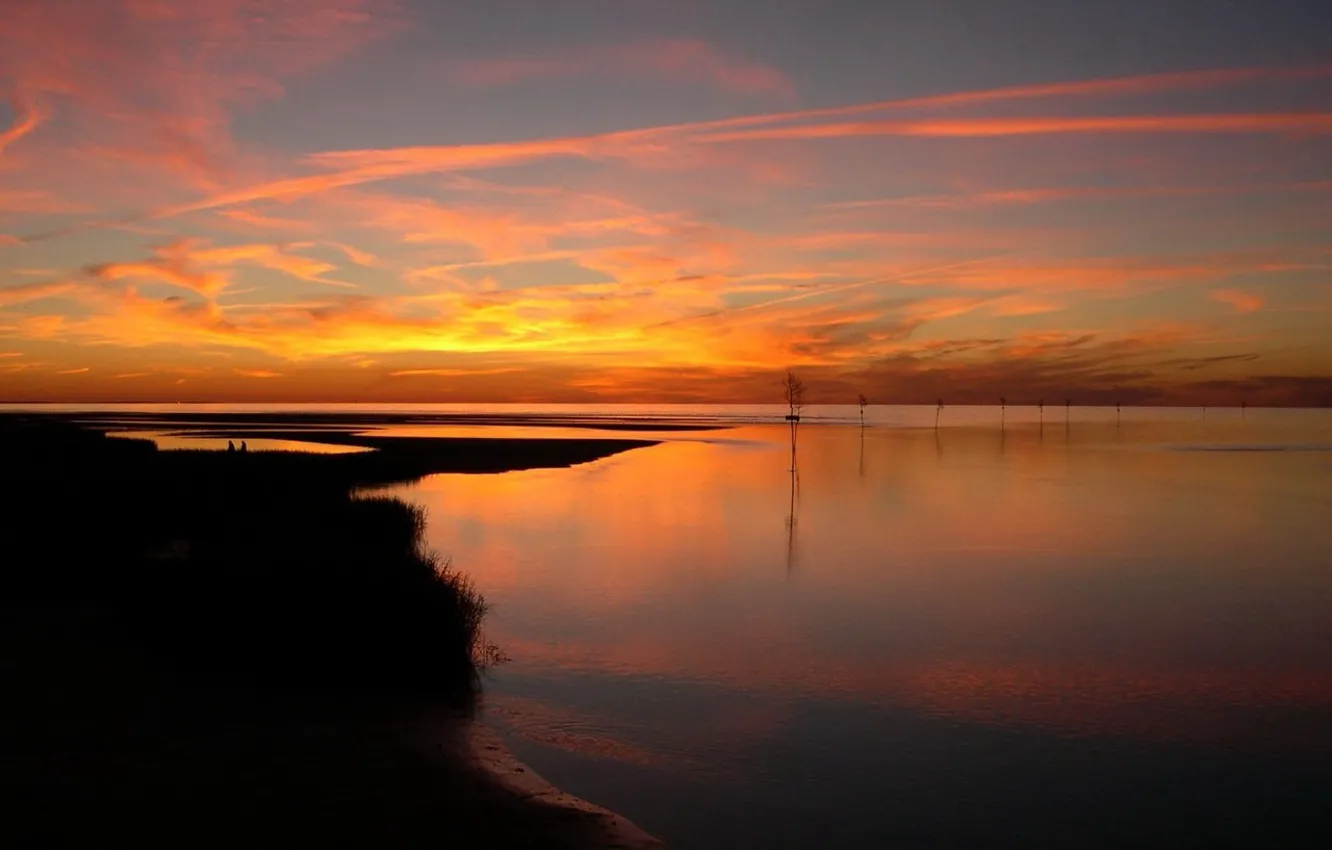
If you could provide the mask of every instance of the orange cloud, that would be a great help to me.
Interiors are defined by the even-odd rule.
[[[1029,135],[1083,133],[1332,133],[1332,113],[1307,112],[1303,113],[1271,113],[1057,117],[947,119],[927,120],[892,120],[755,129],[705,135],[696,140],[703,142],[728,142],[793,139],[814,139],[871,136],[957,137],[978,138]]]
[[[745,116],[674,125],[655,130],[696,131],[847,116],[890,110],[943,108],[962,105],[1051,98],[1069,98],[1162,93],[1182,90],[1219,88],[1241,83],[1295,81],[1332,76],[1332,63],[1308,66],[1214,69],[1025,85],[871,102],[841,106]]]
[[[1265,303],[1263,298],[1258,295],[1234,289],[1220,289],[1209,291],[1208,297],[1215,301],[1230,305],[1238,312],[1243,313],[1255,312],[1262,309]]]
[[[1128,93],[1214,86],[1249,80],[1304,78],[1332,74],[1332,65],[1298,69],[1245,69],[1144,76],[1021,87],[837,107],[669,125],[596,135],[468,145],[432,146],[322,152],[306,157],[311,166],[330,169],[327,173],[281,179],[216,193],[189,203],[163,208],[154,215],[160,218],[266,200],[290,200],[362,184],[421,174],[487,169],[555,158],[604,159],[658,165],[688,148],[691,142],[722,142],[888,135],[986,137],[1059,133],[1239,132],[1284,133],[1332,133],[1332,113],[1279,113],[1097,117],[877,121],[786,127],[766,125],[895,109],[1082,94]],[[759,126],[757,130],[706,132],[725,128]]]
[[[370,252],[359,249],[354,246],[345,243],[337,242],[327,243],[344,253],[350,261],[358,265],[370,267],[381,265],[381,259]]]
[[[524,371],[519,368],[497,368],[475,369],[440,368],[423,368],[421,369],[410,369],[393,371],[386,374],[390,377],[457,377],[490,376]]]
[[[212,194],[192,202],[166,207],[153,213],[153,218],[163,218],[265,200],[291,200],[356,185],[425,173],[471,170],[518,164],[556,157],[588,157],[598,152],[611,153],[605,142],[615,137],[597,137],[552,139],[524,142],[329,152],[313,154],[306,159],[314,166],[337,169],[328,173],[281,179]]]
[[[834,210],[855,210],[900,207],[948,210],[990,206],[1024,205],[1068,201],[1138,199],[1159,197],[1178,198],[1230,195],[1281,193],[1309,193],[1332,192],[1332,184],[1325,181],[1304,181],[1261,184],[1205,185],[1084,186],[998,189],[979,192],[904,196],[826,203],[823,208]]]
[[[264,215],[255,211],[242,208],[218,209],[217,214],[231,220],[258,228],[289,231],[306,232],[313,230],[314,226],[311,222],[293,218],[283,218]]]
[[[327,278],[325,274],[336,269],[332,264],[283,251],[279,246],[267,244],[243,244],[209,247],[196,242],[182,240],[154,248],[155,257],[144,261],[95,265],[86,270],[94,277],[107,282],[125,279],[149,280],[190,290],[212,300],[221,294],[229,284],[229,271],[239,264],[254,265],[283,272],[301,280],[338,287],[351,287],[351,284]]]
[[[0,289],[0,307],[5,307],[26,302],[65,295],[77,289],[79,284],[68,282],[59,281],[42,283],[24,284],[7,287]]]
[[[282,373],[273,370],[257,369],[233,369],[235,374],[245,377],[259,379],[270,379],[282,377]]]
[[[80,368],[76,368],[57,370],[55,374],[60,375],[77,375],[87,373],[90,371],[90,367],[82,367]]]
[[[66,201],[53,197],[50,193],[38,190],[0,190],[0,212],[20,212],[34,214],[84,212],[87,208],[80,204]]]
[[[187,255],[190,261],[207,266],[229,266],[238,263],[246,263],[284,272],[301,280],[339,287],[352,287],[348,283],[328,279],[322,276],[337,268],[332,264],[285,252],[275,245],[263,244],[243,244],[193,250]]]
[[[0,155],[4,154],[7,147],[32,132],[49,117],[49,113],[30,102],[16,95],[11,100],[11,105],[15,115],[15,120],[12,125],[0,133]]]
[[[709,83],[727,91],[744,94],[793,95],[795,86],[787,76],[774,68],[744,59],[727,56],[706,42],[698,40],[658,40],[616,47],[575,50],[532,56],[467,61],[455,64],[452,72],[466,84],[480,86],[500,86],[528,80],[613,74],[633,74],[680,83]]]
[[[226,288],[228,281],[225,275],[190,269],[189,247],[184,243],[173,243],[159,248],[154,259],[136,262],[102,264],[88,267],[88,273],[98,279],[110,282],[126,279],[149,280],[189,290],[209,298],[217,296]]]
[[[82,0],[75,15],[62,3],[8,4],[0,21],[0,78],[7,78],[35,104],[48,97],[76,108],[71,114],[73,130],[93,139],[101,154],[180,174],[196,185],[210,186],[228,175],[235,150],[229,131],[229,109],[282,94],[281,80],[329,62],[382,34],[393,23],[392,0],[292,0],[260,9],[250,0],[169,3],[150,0]]]

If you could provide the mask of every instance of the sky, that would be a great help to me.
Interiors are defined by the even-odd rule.
[[[489,0],[485,4],[397,0],[0,0],[0,402],[779,402],[786,369],[802,376],[811,403],[995,402],[1332,405],[1332,34],[1320,3],[1289,0],[1010,0],[729,0]]]

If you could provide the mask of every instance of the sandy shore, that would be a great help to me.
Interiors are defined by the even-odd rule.
[[[623,816],[560,790],[519,760],[503,745],[495,732],[480,722],[471,722],[469,727],[463,755],[468,761],[489,775],[504,788],[522,799],[587,815],[595,821],[605,843],[596,843],[589,850],[605,848],[637,848],[662,847],[661,843]]]
[[[445,710],[414,715],[404,726],[407,731],[407,745],[443,771],[451,771],[462,765],[479,775],[479,779],[492,786],[509,799],[515,811],[558,813],[558,817],[532,818],[545,831],[541,846],[574,846],[587,850],[638,850],[642,848],[662,848],[661,842],[621,815],[559,789],[517,758],[502,742],[498,734],[484,723]]]

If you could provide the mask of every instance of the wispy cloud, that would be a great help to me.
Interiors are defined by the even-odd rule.
[[[234,373],[243,377],[258,379],[272,379],[282,377],[282,373],[276,371],[264,369],[234,369]]]
[[[957,138],[984,138],[1031,135],[1067,134],[1234,133],[1289,133],[1332,134],[1332,112],[1307,112],[1303,113],[1268,113],[1046,117],[899,120],[868,121],[743,130],[702,135],[699,142],[728,142],[841,138],[864,136],[891,136]]]
[[[519,372],[524,370],[517,368],[487,368],[477,369],[455,368],[421,368],[392,371],[386,374],[390,377],[462,377],[489,376]]]
[[[640,162],[659,160],[684,146],[710,143],[883,136],[991,138],[995,137],[1078,133],[1133,134],[1156,133],[1332,133],[1332,112],[1104,116],[887,120],[828,123],[820,119],[911,108],[917,109],[1039,98],[1215,87],[1257,79],[1299,79],[1332,75],[1332,65],[1293,69],[1251,69],[1190,72],[1017,87],[732,118],[652,127],[611,133],[480,144],[330,151],[310,155],[307,162],[324,173],[281,179],[223,191],[155,212],[157,218],[270,200],[292,200],[344,188],[420,174],[471,171],[563,158]],[[808,120],[816,123],[782,126]]]
[[[230,174],[234,150],[228,119],[231,108],[282,95],[282,80],[329,62],[384,33],[396,21],[392,0],[291,0],[265,8],[261,15],[249,0],[212,0],[206,3],[164,3],[129,0],[83,0],[74,15],[65,3],[9,3],[0,19],[0,78],[8,78],[26,98],[21,121],[6,133],[10,142],[30,131],[43,115],[34,105],[55,98],[78,109],[72,123],[75,131],[91,132],[89,146],[105,157],[176,173],[199,187],[213,184]]]
[[[0,288],[0,307],[5,307],[46,298],[58,297],[70,293],[78,288],[78,284],[63,281],[26,284]]]
[[[1084,186],[996,189],[985,191],[923,195],[912,195],[826,203],[823,208],[834,210],[865,210],[897,207],[931,209],[962,209],[990,206],[1020,206],[1046,203],[1115,200],[1135,200],[1147,198],[1185,198],[1229,195],[1332,192],[1332,183],[1321,181],[1299,181],[1262,184],[1196,185]]]
[[[11,106],[15,115],[14,122],[6,129],[0,132],[0,156],[5,153],[6,148],[29,134],[49,117],[49,113],[28,100],[16,95],[11,100]]]
[[[1215,301],[1229,305],[1240,313],[1251,313],[1262,309],[1265,303],[1263,298],[1255,294],[1235,289],[1216,289],[1209,292],[1208,297]]]
[[[166,284],[195,292],[212,300],[226,290],[230,282],[230,271],[239,265],[252,265],[283,272],[301,280],[335,287],[352,287],[347,283],[328,278],[326,274],[337,269],[334,265],[285,251],[279,245],[251,243],[222,246],[208,246],[196,241],[181,240],[156,247],[153,258],[140,261],[88,266],[87,273],[102,281],[140,280]]]

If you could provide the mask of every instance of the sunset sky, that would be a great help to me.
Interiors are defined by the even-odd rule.
[[[859,391],[882,403],[1036,401],[1214,404],[1332,404],[1332,32],[1322,3],[1287,0],[1009,0],[878,0],[487,0],[0,0],[0,401],[408,401],[551,402],[780,401],[780,373],[797,369],[815,402],[852,402]]]

